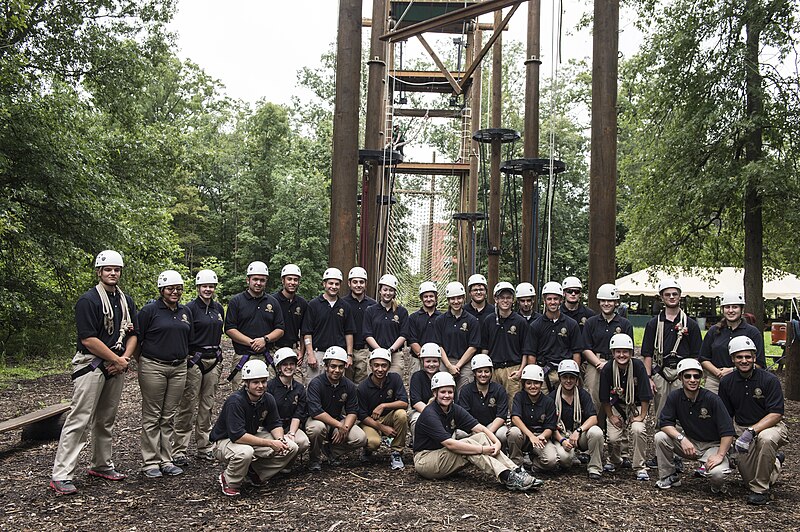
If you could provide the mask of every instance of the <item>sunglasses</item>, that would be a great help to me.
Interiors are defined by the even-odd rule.
[[[702,378],[702,374],[697,374],[691,373],[693,374],[688,374],[684,373],[683,377],[687,380],[699,380]]]
[[[663,294],[663,297],[672,299],[673,298],[678,298],[680,297],[680,293],[679,292],[676,292],[672,293],[667,293]]]
[[[580,294],[581,292],[581,290],[577,289],[568,289],[564,291],[566,292],[564,293],[572,295]]]

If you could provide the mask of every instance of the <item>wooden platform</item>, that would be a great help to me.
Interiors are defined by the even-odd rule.
[[[27,414],[22,416],[5,421],[0,424],[0,433],[22,428],[26,426],[48,420],[51,418],[56,418],[71,408],[69,404],[56,404]]]
[[[404,162],[398,164],[395,169],[395,173],[414,175],[435,175],[439,176],[446,175],[452,175],[465,176],[469,174],[470,168],[470,163],[435,163],[413,162]]]
[[[425,92],[449,94],[454,94],[454,89],[443,73],[439,71],[420,71],[396,70],[389,73],[389,90],[409,92]],[[464,76],[464,72],[453,71],[451,74],[459,83]],[[470,83],[467,83],[464,88],[466,90]]]

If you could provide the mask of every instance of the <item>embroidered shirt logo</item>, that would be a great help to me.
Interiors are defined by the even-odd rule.
[[[337,314],[340,317],[344,317],[344,310],[343,308],[339,308]]]
[[[621,327],[616,327],[615,332],[617,334],[623,333],[622,332]]]
[[[754,390],[753,395],[754,398],[759,399],[763,398],[763,392],[760,387],[756,387]]]
[[[274,312],[272,304],[267,304],[265,308],[265,311],[270,313]]]
[[[460,330],[464,332],[468,331],[468,324],[465,322],[461,324]]]
[[[492,397],[490,399],[489,397],[488,406],[491,407],[495,407],[496,405],[496,398]]]
[[[568,336],[567,335],[567,329],[566,327],[562,327],[559,333],[559,336],[564,337]]]
[[[181,321],[188,324],[190,323],[186,314],[185,313],[181,315]]]
[[[707,419],[711,417],[708,412],[707,408],[703,407],[700,410],[699,416],[697,416],[701,419]]]
[[[400,319],[398,315],[395,314],[392,319],[393,322],[395,323],[399,323]]]
[[[515,335],[517,334],[517,329],[515,325],[512,325],[508,330],[508,334]]]
[[[298,316],[302,315],[302,311],[300,307],[295,307],[295,309],[294,314]]]

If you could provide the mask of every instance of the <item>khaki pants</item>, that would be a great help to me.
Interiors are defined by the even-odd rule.
[[[605,412],[601,405],[599,397],[600,371],[590,363],[585,362],[582,364],[584,373],[584,387],[589,393],[597,413],[598,425],[601,430],[604,430],[606,425],[606,419]]]
[[[627,437],[633,448],[632,465],[635,470],[645,469],[645,455],[647,444],[647,438],[645,422],[637,422],[629,423],[622,429],[617,428],[610,420],[607,424],[609,462],[617,466],[621,463],[623,458],[621,454],[623,441]],[[619,411],[615,408],[616,414],[619,415]]]
[[[303,361],[300,368],[298,368],[298,373],[297,377],[302,377],[302,383],[307,387],[314,378],[324,372],[324,364],[322,360],[324,352],[315,350],[314,354],[318,364],[316,369],[309,367],[307,363],[307,357],[304,356]]]
[[[143,461],[142,471],[173,463],[172,440],[174,436],[174,418],[185,387],[187,368],[185,363],[176,366],[164,365],[141,356],[138,377],[142,398],[142,428],[140,444]]]
[[[719,379],[705,371],[705,382],[703,387],[707,390],[713,393],[718,395],[719,389]]]
[[[498,368],[493,370],[492,379],[495,382],[503,386],[508,394],[508,400],[509,410],[508,415],[510,415],[510,410],[512,406],[514,395],[521,390],[521,382],[518,375],[516,379],[510,378],[510,374],[518,370],[519,366],[515,365],[505,368]]]
[[[508,427],[506,425],[502,425],[495,433],[495,435],[500,442],[502,447],[505,448],[507,444]],[[456,439],[464,439],[469,437],[471,435],[461,430],[456,430],[455,435]]]
[[[604,436],[603,431],[596,425],[581,433],[578,442],[578,449],[581,451],[588,451],[590,458],[587,468],[587,473],[602,473],[602,451],[604,440]],[[575,449],[568,451],[559,443],[555,444],[557,455],[558,465],[563,469],[569,469],[573,464],[573,460],[575,456]]]
[[[462,367],[458,376],[454,376],[456,383],[456,394],[465,386],[474,380],[474,376],[471,367],[469,362]],[[440,365],[440,371],[449,372],[446,366],[442,362]],[[455,365],[459,360],[449,359],[451,364]]]
[[[175,434],[173,442],[173,456],[186,456],[190,438],[193,428],[198,453],[212,450],[212,445],[208,438],[212,427],[212,409],[222,370],[222,363],[217,363],[213,369],[204,375],[196,365],[187,369],[186,383],[183,395],[175,417]]]
[[[545,376],[545,387],[542,388],[544,392],[549,392],[556,389],[560,383],[560,379],[558,374],[557,369],[551,369]]]
[[[675,376],[675,380],[670,381],[664,378],[660,373],[653,375],[653,380],[656,386],[656,389],[653,402],[655,410],[654,414],[656,420],[658,419],[670,392],[682,388],[682,384],[679,378],[677,378],[677,373],[675,369],[665,368],[661,371],[671,379]]]
[[[403,350],[408,352],[408,356],[407,360],[409,361],[408,366],[408,376],[413,375],[417,371],[421,369],[420,362],[418,356],[414,354],[410,348],[407,347]]]
[[[235,443],[228,439],[224,439],[214,443],[214,449],[217,459],[225,465],[224,475],[227,482],[230,486],[239,488],[251,465],[262,481],[269,479],[286,467],[289,463],[293,461],[298,452],[298,445],[294,442],[287,440],[289,451],[286,455],[277,456],[272,448],[265,446],[253,446]],[[267,439],[274,440],[269,432],[258,432],[256,436]]]
[[[761,431],[752,442],[748,453],[736,453],[737,466],[742,479],[753,493],[766,493],[777,480],[782,467],[776,456],[777,452],[780,447],[789,443],[787,426],[782,421],[774,426]],[[739,435],[746,428],[736,424],[735,427]]]
[[[532,464],[535,468],[542,471],[554,471],[558,466],[558,459],[556,446],[552,441],[548,441],[543,448],[534,448],[523,432],[517,427],[513,425],[508,432],[507,440],[512,461],[517,465],[522,465],[524,452],[530,452]]]
[[[52,472],[52,480],[72,480],[81,450],[85,447],[90,431],[92,439],[91,468],[97,470],[114,470],[112,458],[112,432],[124,383],[124,375],[118,375],[106,380],[101,370],[97,369],[76,379],[73,383],[73,393],[70,411],[67,415],[61,434]],[[73,359],[72,371],[80,369],[92,361],[96,357],[79,353]]]
[[[408,419],[406,410],[402,409],[396,409],[383,416],[378,421],[382,424],[392,427],[396,432],[396,436],[392,439],[391,450],[394,452],[402,452],[406,444],[406,440],[408,431]],[[365,434],[367,439],[366,448],[370,451],[375,451],[380,447],[382,434],[373,428],[368,426],[362,422],[359,425]]]
[[[294,441],[298,447],[298,451],[296,457],[300,456],[308,450],[310,446],[309,438],[303,430],[298,429],[295,434]]]
[[[416,423],[421,413],[413,409],[409,409],[407,414],[409,421],[409,427],[410,435],[413,440],[415,433],[415,429]]]
[[[306,423],[306,431],[310,444],[310,460],[320,460],[322,452],[323,444],[329,441],[328,436],[330,430],[334,430],[330,426],[318,420],[312,419],[308,419]],[[331,455],[327,457],[334,460],[351,451],[365,446],[367,442],[367,438],[363,430],[356,424],[349,431],[347,440],[345,442],[338,444],[331,443]]]
[[[654,441],[657,460],[659,479],[663,479],[676,472],[673,460],[675,454],[688,459],[696,459],[704,465],[708,458],[719,451],[720,442],[700,442],[684,437],[693,444],[697,452],[697,458],[688,457],[683,453],[681,444],[662,431],[655,433]],[[728,459],[726,456],[721,463],[706,473],[712,484],[719,486],[724,482],[724,475],[730,471]]]
[[[501,452],[495,457],[487,455],[462,455],[443,448],[436,450],[421,451],[414,454],[414,464],[416,472],[425,479],[442,479],[464,468],[470,464],[477,466],[480,470],[497,478],[503,471],[514,470],[516,466],[506,455]],[[484,433],[478,433],[460,441],[480,447],[491,444],[488,438]]]
[[[364,381],[369,376],[369,362],[370,351],[367,347],[363,349],[353,349],[353,364],[346,370],[345,375],[356,384]],[[321,361],[321,356],[317,358]],[[395,370],[390,368],[390,372]]]

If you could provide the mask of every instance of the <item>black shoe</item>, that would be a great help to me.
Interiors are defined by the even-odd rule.
[[[617,466],[618,468],[625,469],[632,469],[632,464],[631,460],[627,458],[623,458],[622,462]]]
[[[652,469],[656,469],[658,466],[657,458],[653,456],[653,458],[647,460],[645,464],[647,468]]]
[[[590,460],[590,456],[588,454],[584,453],[578,453],[577,457],[581,464],[588,464]]]
[[[764,493],[750,493],[747,497],[747,503],[753,505],[765,505],[769,503],[771,499],[769,492]]]
[[[673,464],[675,468],[678,473],[683,473],[684,471],[684,465],[683,460],[679,457],[674,457],[673,462]]]
[[[182,468],[188,466],[189,462],[186,456],[182,455],[173,458],[173,463],[174,465]]]
[[[779,451],[776,453],[776,457],[780,464],[783,465],[785,460],[785,454],[783,451]]]
[[[602,478],[602,474],[597,472],[592,472],[588,473],[588,478],[591,480],[601,480]]]

